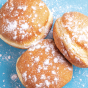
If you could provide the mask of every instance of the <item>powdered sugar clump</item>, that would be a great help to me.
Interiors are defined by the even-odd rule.
[[[40,2],[39,5],[40,6],[44,6],[44,3]]]
[[[35,62],[39,62],[39,56],[35,58]]]
[[[36,84],[36,88],[38,88],[42,87],[43,83],[38,83],[40,84]]]
[[[15,20],[11,22],[7,19],[6,20],[6,21],[8,25],[6,28],[6,31],[4,28],[4,31],[10,32],[15,30],[17,27],[17,21]]]
[[[26,83],[27,79],[27,71],[25,71],[22,75],[22,76]]]
[[[55,76],[54,80],[56,84],[57,84],[57,83],[59,79],[56,77]]]
[[[44,61],[44,65],[49,65],[49,59],[47,59]]]
[[[18,9],[23,9],[21,10],[26,11],[27,7],[28,6],[18,6],[17,10]]]
[[[40,72],[43,67],[40,65],[38,65],[37,72],[40,73]]]
[[[40,79],[46,79],[46,78],[45,74],[42,74]]]
[[[28,23],[23,23],[25,24],[21,24],[21,28],[25,30],[29,28],[29,27]]]
[[[45,80],[45,83],[48,88],[51,83],[47,80]]]
[[[33,75],[33,81],[36,82],[37,80],[36,75]]]

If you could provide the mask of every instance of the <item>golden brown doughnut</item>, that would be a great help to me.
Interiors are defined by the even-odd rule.
[[[49,32],[53,22],[53,18],[51,13],[50,11],[43,1],[39,0],[8,0],[2,7],[0,10],[0,38],[6,42],[7,43],[15,47],[20,48],[27,48],[33,43],[41,39],[46,37],[48,33]]]
[[[84,68],[88,67],[88,17],[83,14],[82,14],[78,12],[67,12],[69,13],[64,13],[63,16],[57,19],[54,25],[53,31],[53,35],[55,43],[57,47],[69,62],[70,62],[74,65],[78,67],[82,67]]]
[[[16,70],[19,78],[23,85],[27,88],[60,88],[62,87],[70,81],[72,77],[73,69],[72,64],[69,63],[58,50],[55,45],[54,41],[51,39],[44,39],[40,41],[36,44],[32,46],[18,58],[16,65]]]

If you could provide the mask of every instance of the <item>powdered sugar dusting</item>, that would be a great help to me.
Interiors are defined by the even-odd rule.
[[[25,70],[25,71],[22,75],[22,76],[24,80],[24,81],[28,81],[28,80],[32,82],[29,84],[35,83],[35,87],[37,88],[44,87],[50,87],[50,85],[55,85],[53,84],[57,85],[61,80],[60,79],[59,70],[61,73],[59,65],[61,65],[66,64],[65,68],[67,69],[62,69],[65,71],[66,70],[70,72],[72,71],[71,69],[73,68],[68,66],[70,65],[68,65],[66,60],[64,58],[59,52],[55,46],[54,42],[52,41],[54,40],[48,39],[43,39],[41,40],[37,43],[29,48],[29,50],[27,51],[30,57],[28,61],[27,62],[29,61],[30,62],[26,64],[26,66],[28,69],[29,70]],[[23,61],[24,63],[26,62],[24,61]],[[23,68],[23,67],[24,66],[20,67]],[[66,74],[68,73],[63,73]],[[45,55],[45,59],[44,57]],[[27,77],[28,75],[28,79]],[[53,52],[54,51],[56,52]]]
[[[22,75],[23,79],[24,77],[25,83],[27,80],[27,71],[25,71]]]
[[[36,84],[36,88],[39,88],[43,86],[43,83],[38,83],[40,84]]]
[[[33,40],[31,39],[36,40],[36,36],[38,40],[39,38],[40,40],[39,36],[40,37],[39,35],[41,35],[42,30],[45,30],[46,32],[47,28],[45,28],[45,25],[42,21],[42,24],[40,19],[42,18],[42,17],[39,15],[45,13],[44,14],[43,16],[44,18],[44,15],[49,16],[46,13],[48,9],[46,7],[45,10],[45,11],[41,13],[42,9],[44,10],[45,4],[44,2],[40,1],[36,3],[34,0],[32,4],[32,1],[30,0],[28,3],[24,2],[26,3],[20,2],[21,3],[16,5],[17,2],[13,1],[10,1],[10,4],[9,1],[7,2],[5,6],[6,10],[1,11],[2,13],[0,14],[0,18],[4,18],[1,20],[3,24],[1,28],[3,29],[1,29],[2,31],[2,35],[6,34],[8,38],[9,39],[10,39],[17,42],[24,43],[25,39],[25,38],[30,41],[31,41]],[[45,23],[48,19],[46,17]],[[33,34],[34,38],[30,36],[32,36]],[[26,44],[23,46],[26,47]],[[29,4],[31,3],[32,5]],[[9,36],[7,35],[10,34]],[[6,12],[7,10],[7,14]],[[37,14],[39,13],[40,13],[40,14]],[[3,27],[5,28],[2,28]]]
[[[6,28],[7,29],[3,29],[8,32],[14,31],[17,27],[17,21],[15,20],[11,22],[7,19],[6,20],[6,21],[8,25]]]
[[[18,22],[15,20],[10,22],[7,18],[6,21],[8,25],[9,26],[4,26],[5,30],[4,28],[4,32],[12,33],[13,35],[13,39],[16,40],[17,39],[18,35],[17,36],[19,30],[19,33],[22,34],[18,36],[20,36],[23,36],[20,38],[24,39],[23,38],[28,35],[28,32],[24,32],[29,28],[30,28],[28,24],[29,23],[24,22],[26,23],[20,25],[20,28],[16,28],[18,27]],[[17,29],[18,29],[18,30],[17,30]]]
[[[80,0],[80,2],[77,0],[70,0],[72,1],[66,0],[43,0],[47,5],[53,14],[54,21],[53,19],[54,23],[55,21],[58,17],[61,17],[63,13],[71,11],[78,11],[83,13],[87,15],[88,15],[88,3],[87,5],[88,1],[86,0]],[[10,68],[9,67],[15,68],[15,65],[14,65],[15,61],[13,61],[17,59],[15,59],[17,57],[13,56],[16,55],[20,52],[18,50],[16,51],[12,50],[12,51],[9,52],[7,56],[7,54],[3,54],[3,51],[4,53],[8,51],[5,51],[7,48],[3,45],[7,45],[6,44],[2,44],[4,43],[0,40],[0,48],[1,50],[0,55],[1,53],[0,61],[1,59],[0,63],[1,69],[3,66],[3,70],[1,70],[1,74],[2,72],[1,76],[2,76],[0,80],[2,82],[0,88],[4,87],[6,88],[8,86],[12,88],[14,87],[17,88],[21,88],[23,87],[21,83],[19,81],[15,82],[12,81],[8,75],[8,79],[7,78],[7,73],[13,74],[11,72],[15,70],[15,69],[13,70]],[[88,69],[78,68],[74,66],[73,78],[72,79],[69,84],[64,86],[63,88],[69,88],[67,87],[76,88],[86,88],[88,84],[87,85],[88,77]],[[43,88],[44,86],[44,84],[42,83],[38,83],[35,88],[39,88],[41,87]],[[2,7],[5,2],[7,0],[0,0],[0,8]],[[12,59],[8,60],[8,56],[9,55],[11,55],[11,57],[15,57],[14,59],[14,60]],[[18,16],[18,12],[16,12],[14,16]],[[0,15],[0,17],[2,17],[6,15],[4,13],[3,16]],[[48,38],[52,38],[50,37],[51,35],[51,33],[48,37]],[[54,85],[54,81],[50,82]],[[14,8],[11,8],[11,12],[13,9]],[[88,47],[86,43],[85,45],[87,47]],[[12,65],[8,63],[10,63],[11,61]],[[13,53],[15,54],[13,55],[12,55],[12,53]],[[73,39],[71,40],[74,40],[74,36]],[[11,47],[8,48],[11,49]],[[58,67],[55,68],[58,69]],[[8,81],[8,85],[7,82],[7,80]],[[12,1],[14,0],[9,0]],[[27,16],[30,17],[32,16]],[[4,66],[2,65],[5,64]],[[11,54],[10,52],[11,52],[12,52]],[[14,66],[12,66],[13,64]],[[80,70],[80,74],[79,72]],[[8,6],[7,7],[8,9]]]

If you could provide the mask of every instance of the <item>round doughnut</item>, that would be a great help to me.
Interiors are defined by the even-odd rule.
[[[22,48],[23,49],[27,48],[31,45],[37,41],[46,37],[49,32],[53,22],[53,17],[50,11],[44,2],[40,0],[8,0],[2,7],[0,10],[0,38],[8,44],[18,48]]]
[[[72,78],[73,70],[72,64],[68,62],[58,50],[55,45],[54,41],[51,39],[43,39],[41,40],[36,44],[32,46],[18,58],[16,65],[16,70],[19,78],[23,85],[27,88],[60,88],[67,84],[71,79]]]
[[[74,65],[78,67],[85,68],[87,68],[88,66],[88,17],[81,13],[77,12],[67,12],[69,13],[64,13],[63,16],[57,19],[54,25],[53,31],[53,35],[55,43],[57,47],[69,62],[70,62]]]

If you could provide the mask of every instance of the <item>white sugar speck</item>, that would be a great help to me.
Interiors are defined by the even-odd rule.
[[[0,54],[0,57],[2,57],[2,54]]]
[[[41,27],[41,24],[38,24],[38,27]]]
[[[58,78],[55,77],[54,80],[57,85]]]
[[[52,71],[52,74],[56,74],[56,72],[54,71]]]
[[[46,76],[48,77],[46,78],[50,80],[50,76]]]
[[[38,71],[39,73],[42,68],[41,64],[40,66],[39,64],[38,67],[37,71]]]
[[[83,85],[82,85],[83,87],[85,86]]]
[[[33,77],[33,81],[36,82],[37,80],[36,76],[34,75]]]
[[[2,81],[5,82],[5,80]]]
[[[47,80],[45,80],[45,83],[48,88],[50,84],[51,83]]]
[[[44,6],[44,3],[41,3],[40,1],[39,6]]]
[[[11,56],[8,56],[8,59],[11,59]]]
[[[72,71],[72,68],[68,66],[67,69],[70,71]]]
[[[81,81],[82,81],[82,79],[78,79]]]
[[[5,85],[2,86],[5,87]]]
[[[36,84],[36,88],[38,88],[42,87],[43,83],[38,83],[40,84]]]
[[[58,59],[56,58],[54,58],[54,63],[58,63]]]
[[[14,35],[13,39],[15,40],[17,37],[17,31],[14,31]]]
[[[31,76],[29,74],[28,78],[31,79]]]
[[[57,67],[57,70],[59,70],[59,67]]]
[[[49,65],[49,59],[47,59],[44,61],[44,65]]]
[[[32,9],[35,10],[36,10],[36,7],[35,6],[31,6]]]
[[[27,68],[28,67],[31,65],[27,64]]]
[[[42,74],[40,79],[46,79],[46,78],[45,74]]]
[[[35,14],[35,18],[36,17],[39,15]]]
[[[40,27],[39,31],[40,32],[42,32],[42,30]],[[39,28],[40,26],[41,26],[40,24]]]

